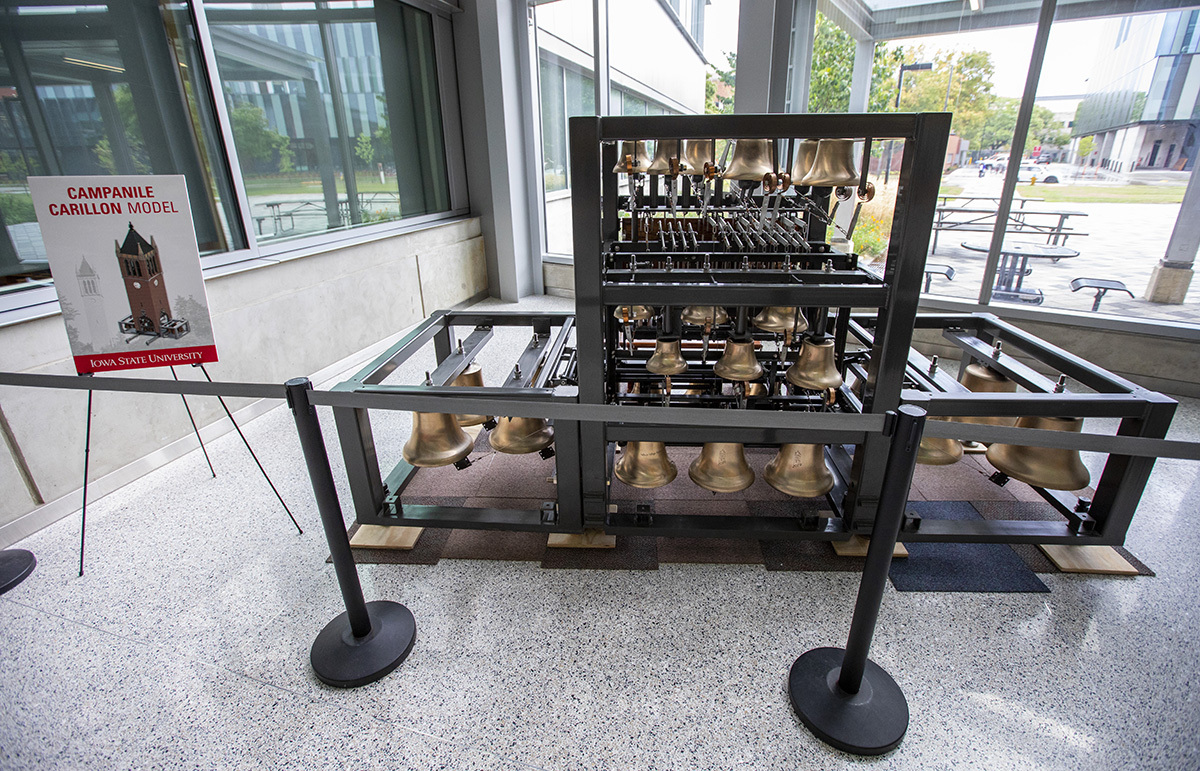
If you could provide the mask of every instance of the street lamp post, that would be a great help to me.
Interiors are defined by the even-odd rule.
[[[899,111],[903,81],[903,76],[906,71],[927,70],[931,70],[934,65],[930,62],[925,62],[921,63],[902,64],[899,70],[895,109]],[[888,150],[885,168],[885,177],[884,184],[887,185],[890,178],[890,169],[894,144],[894,138],[888,142]]]

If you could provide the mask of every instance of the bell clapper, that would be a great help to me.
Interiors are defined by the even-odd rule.
[[[662,406],[666,407],[670,407],[670,402],[672,390],[672,383],[670,375],[664,375],[664,380]]]
[[[710,337],[712,326],[711,322],[704,325],[702,336],[701,363],[702,366],[706,364],[706,360],[709,347]]]

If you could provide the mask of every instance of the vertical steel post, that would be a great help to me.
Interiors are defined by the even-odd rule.
[[[788,688],[794,710],[803,723],[821,740],[846,752],[863,755],[880,755],[893,749],[902,741],[909,722],[909,709],[902,691],[887,672],[867,658],[896,541],[901,527],[927,412],[911,405],[902,405],[893,415],[891,447],[885,469],[880,506],[873,529],[846,648],[815,648],[798,657],[790,670]]]
[[[337,687],[355,687],[373,682],[385,676],[397,667],[409,653],[415,640],[415,621],[410,611],[402,605],[388,601],[365,602],[340,507],[316,410],[309,400],[312,384],[308,378],[296,378],[286,382],[288,403],[294,414],[297,430],[346,611],[327,624],[314,641],[310,658],[315,673],[324,683]]]

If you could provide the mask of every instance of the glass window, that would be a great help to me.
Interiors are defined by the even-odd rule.
[[[28,191],[28,175],[184,174],[200,249],[203,254],[245,247],[245,239],[237,225],[225,157],[215,140],[215,120],[206,85],[206,73],[186,4],[161,5],[127,0],[112,0],[105,5],[75,6],[32,0],[6,14],[0,37],[0,173],[4,183],[0,193],[0,285],[15,286],[49,276],[41,237]]]
[[[393,0],[356,0],[338,4],[248,3],[217,1],[205,3],[222,87],[258,241],[265,241],[445,211],[450,207],[431,15]]]
[[[1184,10],[1165,13],[1055,22],[1051,32],[1016,193],[1028,200],[1037,200],[1026,222],[1014,222],[1005,242],[1006,249],[1028,244],[1036,250],[1028,256],[1006,254],[992,302],[1003,304],[1029,304],[1046,308],[1171,321],[1200,322],[1200,298],[1187,294],[1186,267],[1160,267],[1181,211],[1181,203],[1197,154],[1197,130],[1193,115],[1199,106],[1200,62],[1196,55],[1198,10]],[[1075,43],[1083,39],[1096,42],[1084,54]]]

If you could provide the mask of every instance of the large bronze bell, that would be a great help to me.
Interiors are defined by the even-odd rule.
[[[762,330],[775,333],[802,332],[808,329],[808,322],[798,307],[770,306],[765,308],[752,318],[753,325]]]
[[[484,387],[481,367],[473,362],[449,385],[457,387]],[[471,426],[486,423],[490,418],[484,415],[464,414],[456,414],[455,418],[460,426]]]
[[[650,157],[643,141],[621,141],[617,163],[612,173],[621,174],[629,173],[627,162],[632,159],[633,166],[632,173],[645,173],[651,162]]]
[[[834,187],[856,185],[860,182],[860,175],[856,169],[853,155],[854,139],[820,139],[816,157],[810,170],[797,184],[804,186],[829,186]]]
[[[613,315],[615,318],[624,322],[629,321],[638,321],[650,319],[654,314],[653,309],[648,306],[640,305],[632,306],[620,306],[614,309]]]
[[[686,166],[686,173],[693,175],[700,175],[704,173],[705,163],[715,163],[715,140],[707,139],[705,140],[686,140],[684,147],[684,153],[683,162]]]
[[[689,467],[689,476],[697,485],[713,492],[722,493],[731,493],[746,489],[753,483],[755,475],[745,459],[743,444],[738,443],[705,443],[700,455]]]
[[[774,170],[772,159],[773,140],[765,139],[737,139],[732,158],[721,176],[726,179],[733,180],[761,182],[765,174],[770,173]]]
[[[796,159],[791,172],[791,178],[794,180],[800,180],[804,178],[812,168],[814,162],[816,157],[819,144],[818,140],[807,139],[800,142]]]
[[[727,311],[722,306],[686,306],[681,315],[681,320],[685,323],[702,326],[723,324],[728,322],[729,318]]]
[[[976,362],[966,367],[960,382],[969,390],[973,392],[1004,393],[1016,392],[1017,384],[1000,373]],[[986,417],[964,416],[951,417],[951,421],[968,424],[1004,426],[1009,427],[1015,426],[1018,420],[1017,416],[990,416]]]
[[[787,370],[786,375],[788,382],[802,389],[811,390],[823,390],[840,388],[843,383],[843,378],[835,366],[834,349],[834,342],[832,338],[817,340],[808,337],[803,341],[797,362]]]
[[[998,444],[990,445],[986,454],[987,460],[997,469],[1010,477],[1040,488],[1070,491],[1082,489],[1090,483],[1090,476],[1077,451],[1068,449]],[[1015,427],[1080,432],[1083,424],[1082,419],[1053,417],[1027,416],[1018,419]]]
[[[681,340],[677,337],[664,337],[660,336],[656,342],[655,351],[647,363],[646,368],[651,373],[669,376],[679,374],[687,370],[688,365],[681,352]]]
[[[644,441],[630,441],[625,446],[620,459],[615,463],[614,474],[622,482],[632,487],[646,489],[651,489],[663,486],[674,480],[677,475],[677,468],[667,455],[664,442]]]
[[[413,412],[413,428],[408,440],[402,449],[402,457],[413,466],[422,467],[438,467],[454,464],[468,456],[474,444],[473,440],[465,434],[452,415],[440,413],[429,413]]]
[[[540,451],[548,447],[553,441],[553,429],[544,418],[520,417],[500,417],[497,422],[497,426],[489,433],[489,441],[493,449],[499,452],[509,454],[525,454]]]
[[[660,139],[657,143],[655,155],[651,161],[647,170],[647,174],[656,175],[670,174],[671,169],[671,158],[676,159],[677,165],[682,155],[681,150],[681,140],[675,139]]]
[[[717,376],[727,380],[736,381],[749,381],[759,379],[763,374],[763,368],[755,356],[753,340],[739,341],[731,339],[726,341],[724,353],[714,366],[714,372]]]
[[[835,478],[826,464],[823,444],[783,444],[776,456],[767,465],[764,474],[765,481],[776,489],[788,495],[806,498],[823,496],[833,488]]]
[[[935,437],[923,437],[919,445],[917,457],[917,463],[925,465],[943,466],[953,464],[962,459],[964,451],[962,443],[954,439]],[[946,420],[943,418],[931,418],[931,420]]]

